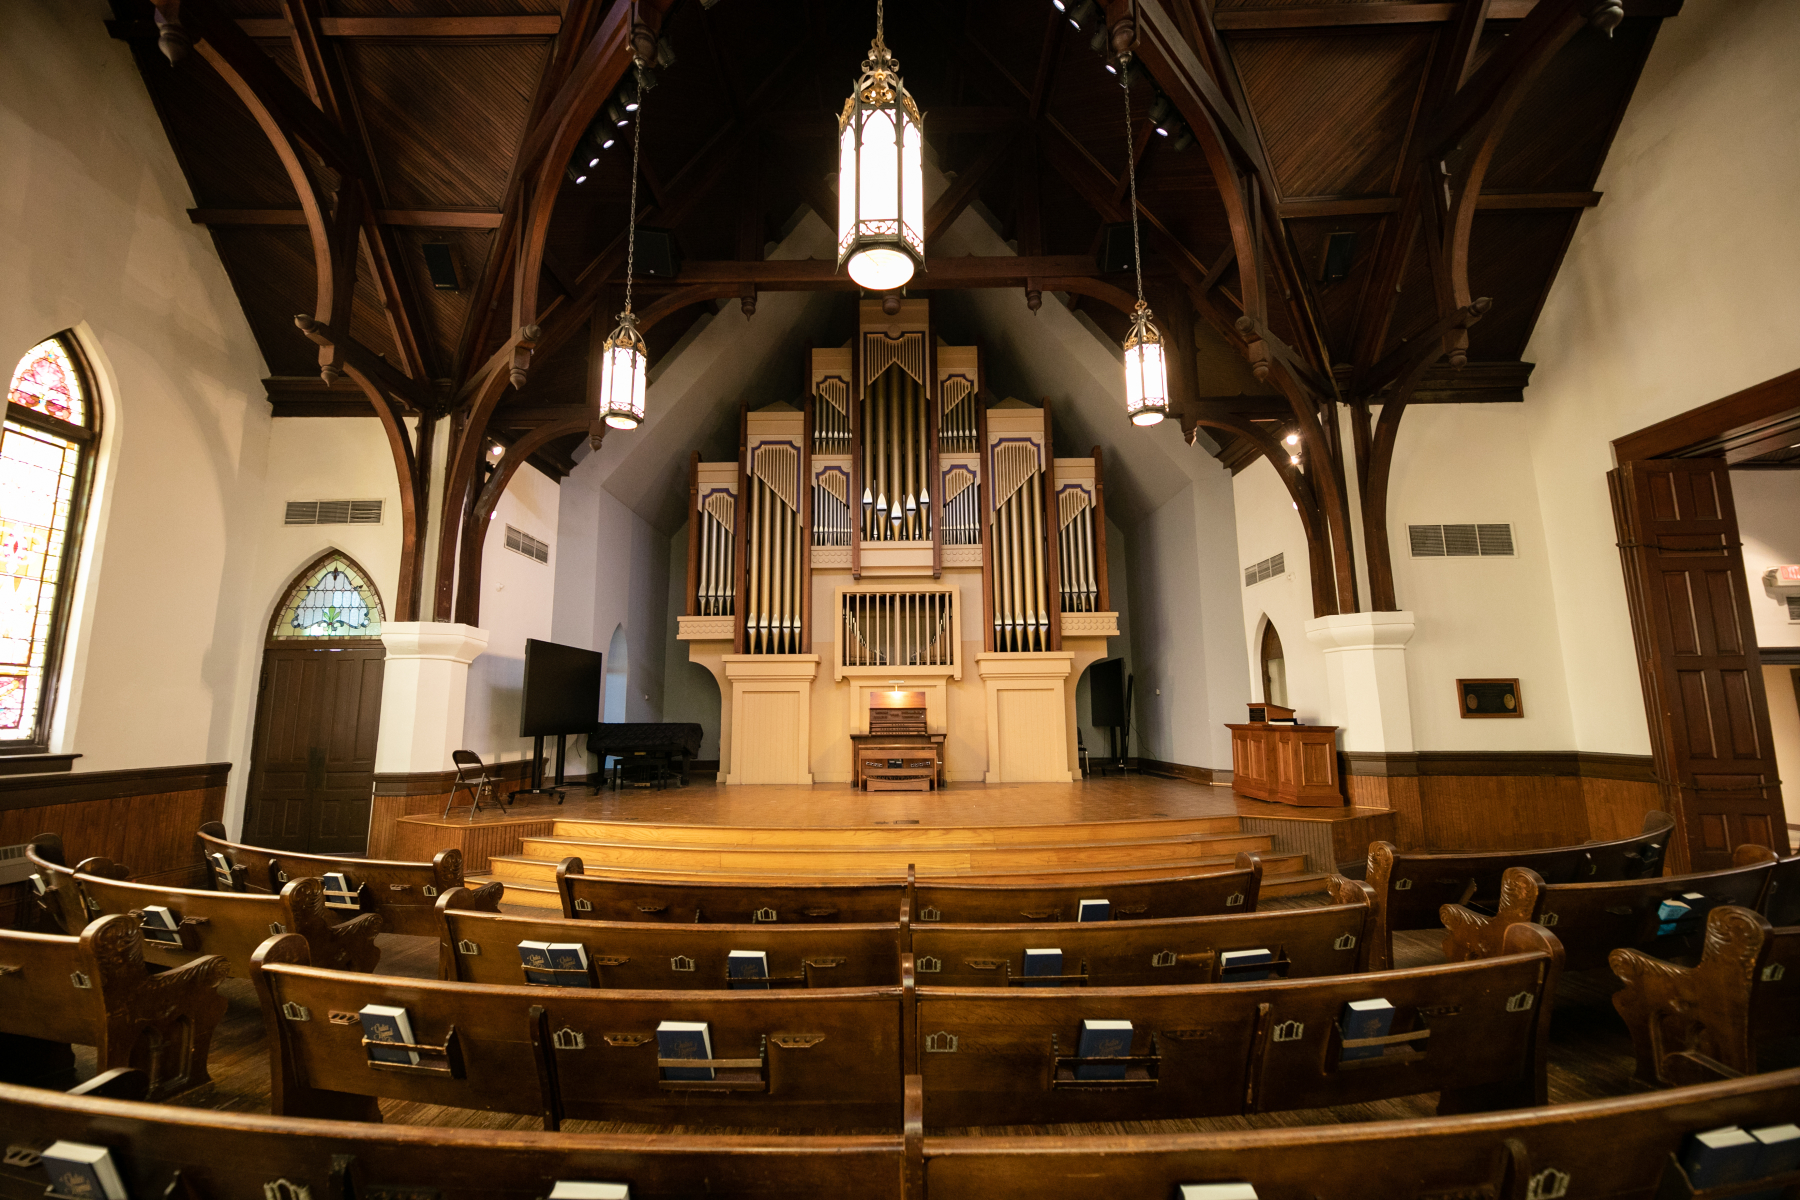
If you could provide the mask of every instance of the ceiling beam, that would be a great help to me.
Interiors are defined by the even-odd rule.
[[[324,36],[341,39],[419,42],[515,39],[539,40],[558,35],[563,17],[552,14],[516,16],[360,17],[324,17],[320,27]],[[292,28],[287,18],[269,18],[238,18],[235,23],[245,35],[258,40],[288,40]],[[158,29],[153,21],[115,20],[106,22],[112,38],[123,40],[158,37]]]
[[[1459,6],[1453,2],[1387,2],[1274,8],[1248,8],[1217,11],[1214,15],[1215,28],[1225,32],[1272,30],[1347,28],[1399,24],[1439,24],[1453,19]],[[1683,0],[1625,0],[1625,15],[1661,18],[1678,15]],[[1488,16],[1495,20],[1520,20],[1528,15],[1538,0],[1493,0]]]
[[[420,209],[377,209],[370,214],[377,225],[442,229],[497,229],[504,217],[496,210]],[[262,226],[305,226],[307,222],[303,210],[296,208],[261,208],[247,209],[194,208],[187,210],[191,223],[219,227]]]
[[[1289,200],[1277,205],[1277,214],[1283,219],[1326,219],[1364,215],[1384,215],[1400,212],[1403,199],[1395,196],[1340,199]],[[1594,208],[1600,203],[1604,193],[1596,191],[1539,193],[1485,193],[1477,199],[1477,211],[1542,210],[1564,210]]]

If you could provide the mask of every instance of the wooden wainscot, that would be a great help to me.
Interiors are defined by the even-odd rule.
[[[1292,709],[1268,703],[1251,703],[1246,724],[1227,724],[1232,733],[1233,789],[1236,794],[1262,800],[1311,807],[1344,806],[1345,802],[1337,764],[1337,726],[1305,726],[1296,721]]]

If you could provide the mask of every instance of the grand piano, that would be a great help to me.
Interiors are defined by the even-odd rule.
[[[702,727],[696,723],[603,723],[587,736],[587,749],[603,761],[609,756],[620,758],[618,779],[627,783],[663,785],[672,776],[677,777],[681,786],[686,786],[688,766],[698,756],[703,735]]]

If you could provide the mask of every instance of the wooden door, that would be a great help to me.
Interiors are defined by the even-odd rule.
[[[1630,460],[1609,475],[1657,774],[1678,830],[1670,871],[1700,871],[1728,867],[1734,846],[1749,842],[1789,851],[1767,704],[1727,466],[1723,458]]]
[[[261,847],[305,852],[362,853],[365,849],[376,752],[385,651],[380,642],[352,646],[273,648],[265,650],[243,840]]]

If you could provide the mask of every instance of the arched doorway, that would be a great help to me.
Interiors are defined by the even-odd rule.
[[[1259,651],[1264,702],[1289,708],[1285,671],[1285,663],[1281,640],[1274,624],[1265,617]]]
[[[365,849],[378,733],[385,651],[380,635],[384,615],[379,595],[362,568],[342,552],[329,551],[303,569],[290,584],[268,630],[258,700],[249,786],[242,839],[261,847],[305,852],[360,853]]]
[[[628,643],[621,624],[615,628],[605,655],[602,721],[608,723],[627,722],[629,666]]]

